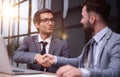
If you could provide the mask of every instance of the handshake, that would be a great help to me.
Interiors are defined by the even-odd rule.
[[[40,55],[42,54],[36,54],[34,58],[35,62],[40,65],[44,67],[51,67],[55,62],[55,56],[48,54]]]
[[[56,75],[59,77],[82,77],[82,72],[80,68],[77,68],[73,66],[69,65],[64,65],[66,66],[62,66],[56,71]],[[35,57],[36,58],[34,58],[37,63],[38,64],[46,68],[51,67],[55,62],[56,57],[52,55],[48,54],[40,55],[42,54],[36,54]],[[87,76],[87,75],[86,74],[86,76]]]

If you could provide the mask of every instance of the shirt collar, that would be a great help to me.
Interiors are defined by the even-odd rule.
[[[46,39],[44,41],[41,37],[39,33],[38,38],[38,42],[45,41],[49,44],[51,42],[52,36],[52,35]]]
[[[101,39],[102,41],[102,39],[107,32],[108,28],[109,27],[105,27],[104,29],[99,32],[94,36],[93,35],[94,40],[98,43]]]

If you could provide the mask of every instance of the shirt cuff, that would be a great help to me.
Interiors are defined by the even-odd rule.
[[[54,64],[58,63],[57,62],[57,56],[53,56],[55,57],[55,63]]]
[[[80,68],[82,72],[82,77],[90,77],[90,72],[86,69],[84,68]]]

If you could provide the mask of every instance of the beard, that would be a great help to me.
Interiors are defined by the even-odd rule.
[[[91,33],[92,34],[94,30],[93,27],[92,23],[91,25],[89,21],[88,21],[84,24],[82,24],[83,26],[84,31],[88,33]]]

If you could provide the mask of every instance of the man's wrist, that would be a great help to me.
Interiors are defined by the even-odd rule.
[[[57,62],[57,56],[54,56],[54,64],[58,63]]]
[[[84,68],[80,68],[80,69],[82,72],[82,77],[90,77],[90,72],[88,70]]]
[[[37,53],[34,58],[34,59],[33,63],[36,64],[37,64],[37,60],[39,56],[39,59],[41,55],[38,53]]]

